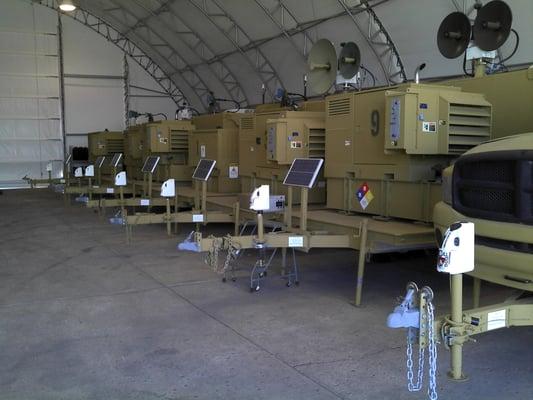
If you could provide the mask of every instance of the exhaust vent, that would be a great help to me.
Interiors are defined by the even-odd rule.
[[[122,153],[124,152],[124,139],[106,139],[106,142],[107,154],[111,154]]]
[[[254,123],[254,117],[252,116],[250,117],[242,117],[241,120],[241,129],[246,130],[250,130],[254,129],[255,124]]]
[[[325,129],[309,129],[309,158],[325,158]]]
[[[489,106],[460,104],[456,103],[450,103],[449,110],[449,127],[448,150],[449,154],[462,154],[468,150],[490,139],[491,129],[491,107]]]
[[[328,112],[328,116],[336,116],[349,114],[351,109],[351,97],[345,97],[343,98],[335,99],[328,101],[327,106]]]

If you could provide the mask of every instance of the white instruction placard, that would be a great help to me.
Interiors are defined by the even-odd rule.
[[[487,315],[487,330],[492,330],[506,327],[506,309],[502,309],[504,310],[493,311],[495,312],[489,312]]]
[[[192,219],[193,222],[204,222],[204,215],[202,214],[193,214]]]
[[[111,194],[115,193],[114,192],[114,188],[107,188],[106,191],[106,193]]]
[[[288,247],[303,247],[304,243],[304,239],[303,236],[289,236],[288,241]]]
[[[140,199],[140,205],[143,206],[149,206],[150,204],[150,199]]]
[[[236,165],[230,165],[229,168],[228,174],[230,179],[235,179],[239,178],[239,167]]]

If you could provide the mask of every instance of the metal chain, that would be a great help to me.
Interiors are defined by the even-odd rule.
[[[408,390],[412,392],[420,391],[422,387],[423,383],[423,377],[425,356],[425,351],[422,347],[419,352],[418,360],[417,383],[413,383],[414,374],[413,370],[412,349],[412,344],[408,337],[407,344],[407,368]]]
[[[218,267],[218,259],[221,243],[220,239],[218,239],[214,238],[212,247],[209,250],[206,255],[205,260],[206,264],[208,264],[213,270],[217,271]]]
[[[429,374],[429,380],[428,395],[430,400],[437,400],[438,396],[436,388],[437,356],[437,352],[434,328],[434,307],[431,301],[427,301],[426,319],[425,317],[426,324],[420,327],[419,335],[421,330],[427,331],[429,356],[428,360]],[[420,391],[423,385],[423,379],[425,359],[425,348],[420,348],[418,356],[418,363],[417,380],[415,384],[413,381],[414,376],[413,365],[413,347],[412,342],[408,335],[407,340],[407,348],[406,352],[407,358],[406,364],[407,366],[407,386],[409,391],[412,392]],[[420,312],[424,312],[422,309]]]
[[[230,268],[230,264],[232,260],[236,260],[238,256],[238,253],[240,249],[240,245],[232,240],[231,236],[229,234],[226,238],[227,248],[227,254],[223,267],[220,271],[215,271],[223,274],[227,272],[228,272]]]
[[[429,382],[428,395],[431,400],[437,400],[438,396],[436,388],[437,356],[437,351],[435,335],[434,328],[434,307],[432,303],[428,302],[427,306],[428,322],[428,328],[429,342],[428,346],[429,350]]]

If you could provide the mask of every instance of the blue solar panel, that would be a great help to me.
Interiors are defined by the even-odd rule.
[[[213,170],[216,163],[216,160],[201,159],[198,164],[193,174],[193,179],[199,180],[206,181],[208,180]]]
[[[100,156],[98,157],[97,157],[94,164],[96,168],[101,169],[104,162],[106,157],[104,156]]]
[[[144,164],[142,168],[142,172],[145,173],[154,173],[154,172],[157,167],[160,160],[160,156],[150,156],[148,157],[147,157]]]
[[[117,167],[121,161],[122,157],[122,153],[115,153],[110,163],[111,166],[113,167]]]
[[[287,174],[283,183],[286,185],[311,188],[314,185],[316,178],[323,163],[323,159],[312,159],[295,159],[292,164]]]

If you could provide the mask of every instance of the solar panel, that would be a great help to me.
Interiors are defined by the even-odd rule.
[[[323,159],[310,159],[296,158],[293,162],[287,174],[283,183],[289,186],[294,186],[311,188],[314,185],[316,178],[323,163]]]
[[[98,156],[95,161],[94,166],[99,169],[101,168],[104,162],[106,157],[104,156]]]
[[[217,160],[213,160],[201,159],[198,164],[193,174],[193,179],[199,180],[206,181],[208,180],[213,170]]]
[[[154,173],[154,172],[157,167],[160,160],[160,156],[150,156],[148,157],[147,157],[144,164],[142,168],[142,172],[145,173]]]
[[[111,161],[110,166],[115,167],[117,167],[121,161],[122,159],[122,153],[115,153]]]

